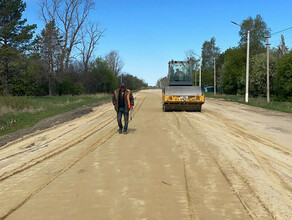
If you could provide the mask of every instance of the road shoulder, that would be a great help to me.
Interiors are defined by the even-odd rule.
[[[33,126],[31,127],[26,128],[1,136],[0,137],[0,148],[12,141],[14,141],[26,135],[33,133],[37,131],[44,130],[63,123],[70,121],[83,116],[93,111],[93,108],[110,102],[110,100],[104,100],[99,102],[81,107],[67,112],[43,119]]]

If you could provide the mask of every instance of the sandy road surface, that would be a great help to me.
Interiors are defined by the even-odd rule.
[[[285,114],[217,100],[207,100],[202,112],[161,112],[161,93],[157,90],[135,93],[136,101],[134,117],[127,135],[118,135],[115,114],[110,103],[95,108],[93,112],[75,120],[30,135],[0,148],[0,218],[15,219],[292,219],[292,114]]]

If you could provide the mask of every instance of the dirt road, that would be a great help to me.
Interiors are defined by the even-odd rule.
[[[4,146],[0,150],[0,219],[166,219],[292,219],[292,115],[211,99],[204,104],[202,112],[161,112],[161,93],[158,89],[136,93],[134,117],[130,124],[129,132],[126,136],[117,133],[116,115],[110,103],[95,108],[94,111],[82,117],[48,129],[34,133]]]

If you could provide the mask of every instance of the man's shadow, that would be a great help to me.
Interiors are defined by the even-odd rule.
[[[135,128],[129,128],[127,129],[128,133],[134,134],[135,133],[137,129]]]

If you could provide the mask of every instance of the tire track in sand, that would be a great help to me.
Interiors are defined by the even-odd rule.
[[[253,210],[243,198],[239,191],[233,186],[232,181],[229,176],[230,175],[230,172],[228,172],[224,171],[224,168],[216,158],[216,157],[212,151],[211,151],[207,145],[206,144],[206,148],[212,157],[213,160],[217,165],[220,171],[235,194],[244,208],[247,212],[249,216],[253,219],[258,219],[257,213],[254,211]],[[259,203],[262,208],[267,212],[270,217],[274,218],[272,214],[262,201],[255,193],[250,186],[243,176],[238,172],[237,171],[231,163],[230,166],[235,173],[240,177],[243,183],[245,183],[249,193],[254,196]],[[196,130],[196,129],[190,121],[186,115],[188,113],[185,113],[184,116],[189,125],[194,129],[192,130]],[[229,161],[227,159],[227,157],[225,161]]]
[[[31,193],[22,201],[13,207],[1,216],[0,217],[1,220],[6,218],[15,211],[27,202],[34,196],[47,186],[57,178],[68,170],[72,167],[78,162],[96,149],[101,145],[111,138],[111,137],[115,135],[117,131],[117,127],[114,127],[106,134],[95,143],[83,151],[80,155],[80,156],[75,159],[70,161],[50,178],[38,187]],[[145,96],[135,109],[137,109],[134,113],[133,111],[133,116],[134,116],[138,113],[146,98],[146,96]],[[114,118],[110,120],[114,120],[117,118]],[[56,155],[51,155],[53,156],[57,155],[55,154]]]
[[[63,152],[69,149],[92,135],[105,127],[111,123],[111,122],[116,119],[110,119],[99,125],[84,133],[80,136],[72,141],[70,141],[50,151],[45,153],[40,156],[33,158],[33,159],[18,166],[12,170],[4,172],[5,173],[0,173],[0,182],[14,175],[30,168],[46,160]]]
[[[185,160],[186,159],[182,158],[183,169],[185,185],[186,193],[186,195],[188,207],[190,219],[195,220],[196,218],[195,214],[193,210],[191,198],[190,192],[190,188],[188,180],[186,165]],[[173,112],[173,114],[175,117],[177,124],[178,127],[177,127],[180,132],[181,128],[181,125],[179,120],[175,112]],[[183,152],[184,155],[185,150],[186,149],[182,148],[181,149]]]
[[[271,211],[269,207],[251,185],[249,180],[240,172],[225,154],[221,153],[219,158],[218,153],[214,152],[208,148],[219,167],[226,178],[227,178],[236,194],[237,194],[240,200],[243,201],[243,205],[247,206],[250,211],[252,211],[252,217],[255,219],[262,218],[262,215],[269,216],[273,219],[276,218],[275,214]],[[214,116],[209,113],[205,114],[210,118],[213,118],[216,122],[215,124],[209,120],[204,119],[195,117],[193,115],[186,113],[188,117],[189,116],[197,121],[200,121],[205,124],[210,124],[210,126],[215,126],[219,128],[217,129],[222,129],[222,125],[217,123],[221,121],[232,136],[243,138],[243,141],[231,140],[238,144],[236,145],[241,147],[247,145],[250,153],[254,156],[257,161],[264,172],[274,180],[272,181],[278,184],[283,185],[282,179],[279,175],[275,175],[272,167],[265,158],[265,162],[263,161],[264,153],[262,153],[258,150],[253,150],[249,143],[251,140],[247,137],[254,136],[246,130],[232,122],[232,120],[227,119],[222,116],[218,117]],[[250,204],[256,204],[255,201],[260,205],[262,214],[258,214],[259,212],[254,205],[247,205]],[[277,147],[269,146],[276,150],[281,152],[285,155],[287,155],[286,151],[281,149]],[[286,187],[286,183],[284,183],[284,187]],[[239,191],[243,191],[242,195]],[[269,167],[267,169],[266,163]],[[234,182],[237,187],[233,185]],[[251,139],[255,141],[255,138]],[[277,181],[274,179],[277,178]],[[248,194],[245,192],[249,192]],[[252,196],[253,198],[249,197]],[[255,211],[252,210],[255,209]]]
[[[220,121],[227,127],[233,135],[239,136],[242,140],[238,141],[240,146],[243,145],[247,146],[249,151],[252,153],[263,170],[270,178],[276,185],[283,185],[281,186],[289,191],[292,191],[292,187],[284,181],[282,177],[278,174],[267,158],[271,158],[263,152],[257,148],[253,142],[254,141],[257,143],[262,144],[276,150],[287,157],[290,156],[290,152],[278,146],[273,141],[264,139],[253,134],[246,129],[234,123],[234,122],[216,114],[212,115],[207,113],[208,116]],[[291,167],[284,163],[273,158],[272,157],[272,161],[288,170],[292,171]],[[289,207],[292,208],[292,206]]]
[[[17,167],[12,170],[4,172],[5,173],[0,173],[0,182],[4,180],[33,166],[46,160],[63,152],[69,149],[77,144],[81,142],[95,133],[104,128],[116,119],[115,117],[107,120],[96,126],[90,130],[85,132],[77,138],[76,138],[72,141],[67,142],[63,145],[59,146],[51,151],[45,153],[38,157],[36,157],[29,161],[24,163]],[[138,112],[146,97],[144,97],[144,98],[141,102],[137,107],[137,111],[134,112],[134,115]]]

